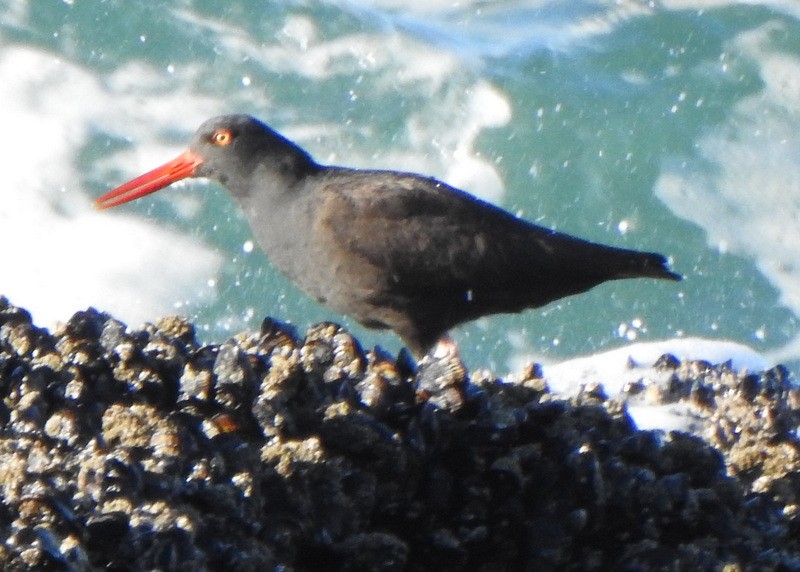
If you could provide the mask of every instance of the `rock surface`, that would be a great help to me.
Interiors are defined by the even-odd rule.
[[[800,440],[800,395],[783,367],[759,373],[735,372],[727,366],[662,358],[658,365],[667,385],[629,387],[630,398],[693,403],[699,422],[698,435],[636,430],[622,401],[608,399],[600,386],[588,386],[568,400],[551,393],[534,365],[511,381],[466,371],[451,347],[415,366],[407,357],[363,351],[356,339],[334,323],[315,326],[302,339],[287,325],[267,319],[260,333],[242,334],[220,345],[198,344],[192,324],[170,317],[136,331],[98,311],[80,312],[53,333],[33,325],[28,313],[0,297],[0,565],[1,569],[216,570],[800,570]]]

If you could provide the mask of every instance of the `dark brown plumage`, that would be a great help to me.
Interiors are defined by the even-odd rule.
[[[351,316],[367,327],[393,330],[416,356],[422,356],[452,327],[488,314],[517,312],[585,291],[607,280],[645,277],[680,281],[681,277],[667,269],[664,256],[595,244],[532,224],[435,179],[408,173],[351,169],[318,165],[304,150],[252,117],[239,114],[210,119],[199,128],[188,151],[173,161],[110,192],[96,201],[97,208],[109,208],[155,191],[185,177],[209,177],[225,186],[243,209],[256,240],[274,264],[306,294],[338,312]]]

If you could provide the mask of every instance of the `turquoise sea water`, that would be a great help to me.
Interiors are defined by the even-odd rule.
[[[221,187],[197,180],[109,212],[93,213],[91,200],[116,185],[175,156],[204,118],[234,111],[254,114],[305,147],[321,162],[363,167],[411,170],[436,176],[543,225],[603,243],[662,252],[687,279],[680,285],[646,280],[617,282],[521,315],[487,318],[453,332],[469,365],[507,370],[526,358],[552,361],[638,341],[684,336],[736,340],[791,364],[799,363],[800,225],[800,5],[790,2],[663,1],[659,3],[624,1],[309,2],[30,2],[0,0],[0,107],[6,132],[0,143],[3,171],[0,238],[5,250],[0,293],[29,308],[44,326],[90,304],[135,324],[177,311],[195,319],[207,341],[221,340],[270,316],[296,323],[301,332],[312,322],[343,319],[308,300],[278,274],[252,243],[247,225]],[[364,342],[396,351],[401,345],[392,335],[365,331],[346,321]]]

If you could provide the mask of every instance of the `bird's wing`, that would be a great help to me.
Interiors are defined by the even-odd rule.
[[[500,209],[435,180],[412,175],[372,172],[363,177],[349,177],[347,186],[332,184],[324,187],[320,220],[328,235],[343,251],[366,260],[385,270],[387,277],[405,290],[438,292],[474,289],[511,288],[518,281],[520,289],[528,286],[532,267],[542,270],[558,262],[558,236],[564,236],[532,225]]]

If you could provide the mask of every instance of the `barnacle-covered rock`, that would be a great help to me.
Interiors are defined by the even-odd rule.
[[[415,388],[418,401],[428,403],[438,408],[453,412],[458,411],[464,404],[465,399],[464,390],[467,379],[467,370],[460,358],[458,349],[452,341],[444,340],[439,342],[432,352],[421,360],[415,379]]]
[[[800,569],[800,465],[800,394],[785,369],[739,373],[728,365],[661,357],[650,378],[628,383],[622,393],[610,399],[601,385],[590,383],[568,398],[551,393],[539,367],[532,365],[504,380],[484,371],[469,374],[454,348],[446,344],[416,365],[404,353],[396,359],[377,348],[368,353],[339,325],[327,323],[310,328],[304,340],[287,324],[266,319],[260,332],[239,334],[223,344],[201,345],[190,322],[172,316],[135,330],[96,309],[78,313],[52,333],[33,324],[28,313],[0,297],[0,566],[4,569],[89,569],[500,570],[539,569]],[[636,430],[625,403],[684,404],[694,409],[697,434]]]

